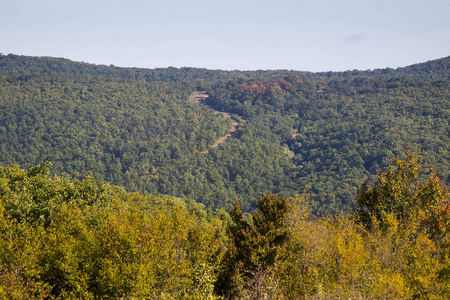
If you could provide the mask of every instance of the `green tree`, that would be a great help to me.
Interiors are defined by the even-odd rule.
[[[274,276],[273,269],[282,254],[283,250],[289,239],[289,234],[287,222],[288,204],[288,199],[277,195],[262,195],[258,200],[257,208],[246,218],[243,213],[238,200],[230,213],[233,223],[228,227],[229,243],[222,267],[216,286],[217,293],[233,297],[239,296],[259,297],[258,295],[269,290],[276,294],[277,279]]]
[[[441,184],[439,179],[433,171],[429,176],[427,181],[421,182],[420,178],[422,157],[418,154],[408,151],[404,154],[404,158],[394,158],[391,165],[386,172],[380,172],[378,176],[378,180],[374,188],[370,188],[367,184],[363,184],[356,198],[357,208],[356,212],[358,220],[368,229],[372,229],[375,222],[380,224],[382,228],[385,223],[386,215],[391,213],[395,215],[400,222],[405,224],[412,221],[420,221],[423,228],[430,236],[436,240],[447,243],[448,239],[450,214],[449,207],[449,198],[450,194],[447,188]]]

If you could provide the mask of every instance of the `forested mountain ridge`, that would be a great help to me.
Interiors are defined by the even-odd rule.
[[[358,70],[339,72],[319,72],[315,73],[309,78],[314,79],[330,79],[334,78],[353,79],[357,77],[363,76],[386,79],[394,77],[411,77],[427,79],[450,79],[449,71],[450,67],[450,56],[444,58],[433,60],[427,62],[414,64],[406,67],[377,69],[364,71]]]
[[[233,204],[235,198],[241,198],[244,211],[254,207],[259,193],[277,193],[288,196],[310,192],[312,211],[339,213],[353,207],[357,190],[363,181],[373,182],[378,171],[387,166],[390,158],[409,148],[423,152],[425,165],[434,165],[439,176],[446,182],[450,181],[448,148],[449,142],[450,98],[448,72],[449,57],[394,70],[386,70],[315,73],[288,71],[225,71],[190,68],[144,69],[99,66],[62,59],[6,55],[0,59],[0,87],[0,164],[18,163],[27,168],[50,160],[53,164],[52,170],[79,178],[91,171],[95,177],[124,187],[128,190],[190,198],[212,208],[224,208]],[[189,102],[189,94],[200,89],[208,93],[207,103],[218,110],[244,116],[238,131],[224,143],[206,153],[201,153],[227,133],[232,123],[207,108]]]
[[[290,70],[275,70],[235,71],[212,70],[201,68],[193,68],[189,67],[177,68],[173,67],[165,68],[146,69],[142,68],[127,68],[121,67],[91,64],[82,62],[77,62],[62,58],[44,57],[35,57],[11,54],[7,55],[0,54],[0,75],[8,75],[34,73],[57,74],[88,75],[95,75],[119,78],[136,81],[145,81],[149,82],[156,81],[175,82],[182,81],[213,82],[228,80],[259,78],[263,77],[268,78],[290,75],[302,76],[302,78],[316,80],[327,80],[340,78],[351,79],[363,76],[379,78],[404,77],[404,76],[420,78],[445,79],[450,79],[449,71],[450,57],[447,57],[396,69],[388,68],[362,71],[356,70],[341,72],[313,72]]]
[[[177,68],[173,67],[149,69],[139,68],[129,68],[92,64],[81,62],[77,62],[62,58],[21,56],[12,54],[4,55],[0,55],[0,75],[11,75],[35,73],[44,74],[68,74],[82,76],[88,75],[119,78],[127,80],[152,82],[157,81],[171,82],[190,81],[202,82],[205,81],[210,82],[261,77],[271,77],[279,75],[284,75],[287,71],[256,71],[252,72],[238,71],[211,70],[203,68],[193,68],[189,67]]]

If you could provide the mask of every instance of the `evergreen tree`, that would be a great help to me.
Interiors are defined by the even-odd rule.
[[[216,283],[216,289],[218,293],[232,297],[241,296],[253,290],[258,294],[264,292],[264,288],[268,283],[266,279],[272,279],[269,283],[272,287],[276,285],[276,279],[273,278],[272,269],[279,259],[283,249],[289,240],[288,228],[286,219],[288,211],[288,199],[277,195],[262,195],[258,200],[257,209],[252,212],[246,219],[244,216],[238,200],[230,213],[233,223],[228,227],[229,243],[224,259],[221,272]]]

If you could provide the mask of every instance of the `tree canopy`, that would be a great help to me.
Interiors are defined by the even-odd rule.
[[[189,68],[143,69],[101,66],[48,57],[32,57],[12,55],[0,55],[0,106],[0,165],[19,164],[26,168],[52,161],[52,171],[79,179],[89,172],[96,178],[124,187],[128,191],[141,191],[145,194],[161,194],[194,199],[213,209],[227,208],[238,198],[242,199],[242,209],[247,212],[256,207],[259,193],[274,194],[289,197],[308,192],[311,199],[309,203],[314,212],[340,214],[356,207],[355,199],[358,188],[363,181],[374,183],[378,172],[388,166],[390,157],[398,155],[406,148],[423,153],[425,165],[434,165],[436,173],[447,185],[450,181],[449,164],[449,104],[448,57],[397,69],[319,73],[282,70],[268,71],[224,71]],[[240,124],[238,130],[224,143],[213,149],[209,148],[228,133],[232,122],[213,110],[229,112]],[[199,89],[210,96],[204,101],[208,106],[191,103],[188,96]]]

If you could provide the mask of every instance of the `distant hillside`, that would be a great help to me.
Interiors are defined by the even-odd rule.
[[[394,68],[389,68],[369,70],[364,71],[356,70],[341,72],[320,72],[311,74],[310,79],[335,79],[339,78],[346,79],[353,79],[362,76],[371,77],[379,79],[386,79],[394,77],[410,77],[426,79],[450,79],[450,74],[449,70],[450,66],[450,56],[444,58],[433,60],[427,62],[415,64],[410,66],[393,69]]]
[[[171,67],[165,68],[148,69],[140,68],[126,68],[102,65],[98,65],[81,62],[77,62],[62,58],[21,56],[10,54],[8,55],[0,55],[0,75],[12,75],[34,73],[54,74],[89,75],[119,78],[134,81],[144,81],[148,82],[159,81],[169,82],[192,81],[200,82],[205,81],[209,82],[262,77],[271,77],[279,75],[284,75],[288,71],[256,71],[252,72],[234,71],[210,70],[203,68],[192,68],[188,67],[180,68]]]
[[[35,57],[10,54],[6,55],[0,55],[0,75],[8,75],[32,73],[59,74],[86,75],[96,75],[100,76],[121,78],[126,80],[151,82],[153,81],[176,82],[182,81],[213,82],[229,80],[260,78],[270,78],[289,75],[296,75],[306,79],[321,80],[327,80],[340,78],[351,79],[361,76],[380,78],[401,77],[407,76],[410,77],[434,79],[450,79],[449,71],[450,57],[438,59],[401,68],[394,69],[390,68],[370,70],[366,71],[356,70],[341,72],[320,72],[316,73],[300,71],[286,70],[229,71],[217,70],[211,70],[203,68],[192,68],[188,67],[178,68],[171,67],[167,68],[146,69],[142,68],[126,68],[77,62],[62,58],[44,57]]]
[[[325,82],[310,81],[294,76],[288,76],[284,78],[272,79],[255,79],[240,83],[222,83],[214,85],[206,91],[211,95],[206,101],[217,109],[236,113],[246,118],[246,125],[242,129],[239,137],[241,141],[245,138],[254,141],[274,143],[280,145],[286,156],[290,158],[291,166],[289,170],[290,184],[279,183],[288,190],[305,189],[310,193],[315,209],[337,212],[344,207],[351,206],[361,183],[373,180],[379,170],[386,167],[390,158],[400,154],[407,148],[422,152],[427,166],[434,165],[437,172],[446,182],[450,182],[450,123],[450,80],[433,80],[403,77],[398,78],[380,79],[361,77],[353,79],[336,79]]]
[[[286,196],[293,196],[307,191],[311,197],[310,205],[314,212],[340,213],[351,208],[361,183],[375,180],[377,172],[387,166],[390,158],[403,152],[406,148],[423,152],[425,165],[434,165],[438,174],[447,184],[450,180],[450,104],[449,57],[398,69],[316,73],[289,71],[227,71],[187,68],[142,69],[100,66],[57,58],[0,55],[0,165],[19,164],[26,168],[51,160],[53,172],[80,178],[91,172],[95,177],[124,187],[129,191],[169,195],[192,199],[211,208],[228,208],[238,198],[242,199],[244,211],[254,207],[260,193],[274,193]],[[210,150],[211,145],[228,133],[232,122],[208,107],[189,102],[189,95],[200,88],[209,95],[206,101],[209,106],[232,114],[241,125],[226,142]]]
[[[170,85],[160,82],[146,83],[96,77],[36,74],[16,76],[0,76],[0,163],[4,165],[16,163],[29,167],[36,162],[52,161],[54,172],[60,173],[64,172],[76,177],[84,176],[90,171],[98,178],[122,185],[131,190],[145,189],[144,182],[151,181],[154,177],[156,169],[175,160],[191,156],[195,152],[202,151],[215,142],[216,137],[225,135],[230,122],[222,118],[215,117],[213,113],[186,100],[194,89],[192,85],[179,83]]]

